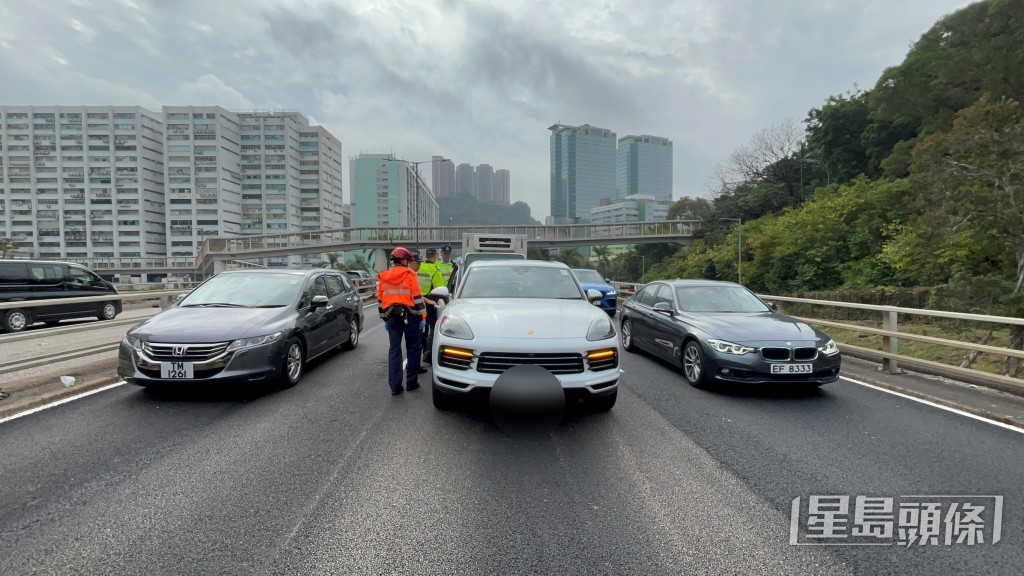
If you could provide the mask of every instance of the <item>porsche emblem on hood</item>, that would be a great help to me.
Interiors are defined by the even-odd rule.
[[[534,334],[534,330],[527,330],[528,335],[532,335]]]

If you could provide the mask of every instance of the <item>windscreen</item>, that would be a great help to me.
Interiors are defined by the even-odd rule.
[[[573,270],[573,271],[580,283],[602,284],[606,284],[604,278],[595,270]]]
[[[462,298],[527,298],[550,299],[584,299],[583,295],[568,269],[537,266],[522,266],[511,265],[492,267],[474,267],[468,271],[460,296]]]
[[[681,287],[676,289],[676,293],[679,307],[682,311],[689,312],[718,313],[753,313],[769,311],[768,307],[750,291],[742,287],[736,286],[697,286],[693,287]]]
[[[295,274],[276,274],[261,273],[257,274],[228,274],[215,277],[197,288],[180,303],[180,307],[207,306],[272,307],[289,306],[297,301],[302,287],[303,277]]]

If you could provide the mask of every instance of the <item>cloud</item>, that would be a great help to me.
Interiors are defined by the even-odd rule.
[[[854,85],[872,86],[885,67],[899,63],[910,45],[941,16],[967,4],[968,0],[929,0],[841,2],[733,0],[603,0],[597,4],[562,0],[383,0],[374,3],[351,0],[266,0],[250,5],[204,0],[122,0],[101,11],[85,0],[0,3],[0,102],[34,104],[135,104],[158,109],[163,104],[216,104],[232,109],[295,108],[320,121],[342,141],[346,155],[383,147],[414,161],[442,154],[458,163],[487,164],[512,171],[512,200],[526,200],[540,219],[549,210],[549,125],[556,122],[599,125],[624,134],[650,133],[673,139],[675,196],[700,193],[717,163],[759,130],[787,117],[802,118],[808,109]]]
[[[216,76],[211,74],[207,74],[202,76],[195,81],[184,85],[180,91],[183,103],[199,105],[218,105],[230,110],[247,110],[257,108],[251,101],[244,97],[241,92],[229,86]]]

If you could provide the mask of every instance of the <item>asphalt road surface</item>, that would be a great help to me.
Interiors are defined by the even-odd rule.
[[[618,405],[608,414],[572,413],[552,432],[532,439],[509,437],[482,410],[452,413],[434,411],[428,387],[392,398],[386,384],[386,335],[372,313],[359,348],[316,363],[297,387],[284,391],[156,393],[125,385],[0,425],[0,574],[785,574],[1020,574],[1024,559],[1021,506],[1024,475],[1024,435],[844,381],[808,393],[748,390],[709,392],[687,387],[677,371],[643,355],[626,354]],[[1003,495],[1002,537],[998,544],[916,546],[790,546],[791,501],[816,495],[850,495],[856,495]]]

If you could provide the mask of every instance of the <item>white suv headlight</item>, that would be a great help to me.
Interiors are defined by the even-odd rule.
[[[458,316],[444,316],[440,323],[440,333],[445,336],[458,339],[469,340],[474,339],[475,337],[467,322]]]
[[[594,319],[591,324],[588,330],[587,337],[587,341],[599,341],[614,337],[615,333],[613,325],[607,316]]]
[[[726,341],[711,339],[706,341],[711,345],[713,349],[719,352],[736,355],[744,355],[756,351],[756,349],[751,347],[741,345]]]
[[[283,332],[277,332],[277,333],[266,335],[235,340],[230,344],[226,350],[226,352],[268,344],[279,340],[283,334]]]
[[[818,349],[822,354],[829,355],[833,355],[839,352],[838,346],[835,341],[830,339],[825,346],[818,347]]]

